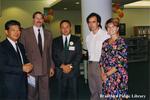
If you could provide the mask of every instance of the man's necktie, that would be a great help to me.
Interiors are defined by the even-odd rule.
[[[19,50],[19,47],[17,42],[16,45],[17,54],[19,58],[19,59],[23,65],[23,62],[21,56],[20,52],[21,53]]]
[[[66,62],[68,51],[68,42],[67,37],[65,37],[64,50],[64,55],[65,59],[64,64]]]
[[[64,47],[66,51],[68,48],[68,41],[66,36],[65,40],[65,44]]]
[[[40,52],[41,56],[42,54],[42,40],[40,32],[40,29],[38,29],[38,45]]]

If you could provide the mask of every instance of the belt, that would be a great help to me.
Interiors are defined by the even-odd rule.
[[[94,61],[89,61],[89,63],[98,63],[100,62]]]

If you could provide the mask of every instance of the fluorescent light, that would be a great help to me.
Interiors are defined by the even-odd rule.
[[[49,6],[50,7],[61,1],[62,0],[47,0],[46,2]]]
[[[79,5],[81,3],[79,2],[75,2],[76,5]]]
[[[68,8],[64,8],[64,10],[68,10]]]
[[[131,3],[124,5],[125,8],[150,8],[150,1],[149,0],[145,1],[147,0],[143,1],[139,1]]]

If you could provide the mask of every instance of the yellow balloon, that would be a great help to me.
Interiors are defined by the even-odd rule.
[[[52,21],[53,20],[53,16],[52,15],[48,15],[47,17],[49,21]]]
[[[116,11],[118,14],[122,13],[122,11],[123,10],[119,9]]]

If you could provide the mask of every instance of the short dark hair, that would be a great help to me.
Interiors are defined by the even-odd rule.
[[[9,30],[10,26],[16,25],[20,27],[18,28],[21,29],[21,25],[19,21],[14,20],[10,20],[6,22],[5,25],[5,30]]]
[[[115,26],[118,27],[119,27],[119,20],[116,18],[111,18],[107,20],[105,24],[105,28],[107,31],[108,24],[111,23]]]
[[[89,14],[87,18],[86,19],[87,23],[88,23],[90,18],[92,17],[96,17],[97,19],[98,24],[99,22],[99,27],[102,28],[101,23],[101,19],[100,15],[97,15],[99,14],[92,12],[94,13]]]
[[[34,19],[37,14],[40,14],[44,20],[44,14],[42,12],[38,11],[36,11],[35,13],[34,11],[32,18]]]
[[[60,26],[65,22],[69,24],[71,28],[71,22],[68,20],[63,20],[60,22]]]

